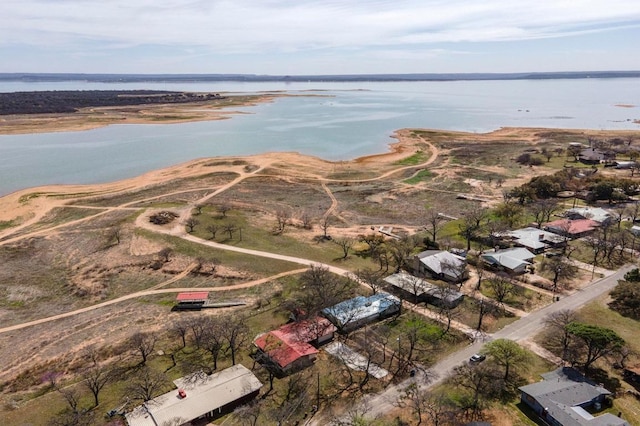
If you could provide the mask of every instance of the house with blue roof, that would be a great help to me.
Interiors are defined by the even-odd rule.
[[[340,332],[350,332],[367,324],[398,314],[401,308],[401,303],[400,299],[390,294],[384,292],[380,292],[369,297],[361,296],[346,300],[328,308],[322,309],[322,314],[334,324]]]

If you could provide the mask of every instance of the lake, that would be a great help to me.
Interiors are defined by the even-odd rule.
[[[344,160],[386,151],[394,130],[410,127],[485,132],[502,127],[528,127],[614,129],[640,129],[632,120],[640,118],[640,79],[616,79],[415,82],[309,83],[259,82],[251,83],[229,82],[201,83],[98,83],[80,82],[42,83],[0,82],[0,92],[43,90],[122,90],[145,89],[242,93],[251,92],[284,91],[300,95],[323,95],[278,98],[274,102],[238,109],[241,113],[228,120],[175,124],[117,125],[87,131],[0,136],[0,196],[17,190],[47,184],[77,184],[106,182],[136,176],[148,171],[203,157],[256,154],[273,151],[296,151],[330,160]],[[615,105],[636,105],[633,109]]]

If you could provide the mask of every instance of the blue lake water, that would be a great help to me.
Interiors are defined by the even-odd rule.
[[[280,98],[271,103],[237,109],[242,112],[227,120],[177,124],[141,125],[115,125],[87,131],[0,136],[0,196],[19,189],[48,184],[106,182],[135,176],[145,172],[201,157],[255,154],[272,151],[296,151],[330,160],[343,160],[386,151],[394,130],[410,127],[486,132],[505,126],[608,129],[640,129],[632,120],[640,118],[640,79],[583,79],[577,80],[464,81],[454,82],[286,83],[247,83],[227,82],[205,83],[101,83],[74,82],[54,83],[0,83],[0,92],[39,90],[85,90],[148,89],[223,92],[246,92],[283,91],[299,95],[323,95]],[[620,104],[637,105],[633,108],[621,108]]]

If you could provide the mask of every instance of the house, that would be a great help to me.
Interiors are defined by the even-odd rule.
[[[521,395],[521,401],[530,407],[545,423],[556,426],[630,426],[630,424],[621,418],[608,413],[598,416],[594,416],[585,409],[594,409],[598,411],[604,401],[611,393],[603,387],[593,384],[573,368],[562,367],[554,371],[542,374],[543,380],[536,383],[520,387]]]
[[[429,303],[435,305],[453,307],[457,306],[463,300],[464,295],[458,291],[451,288],[447,285],[439,286],[432,284],[421,278],[405,273],[397,273],[384,278],[385,283],[390,284],[395,293],[400,295],[404,299],[418,303]]]
[[[483,261],[487,263],[494,268],[504,270],[511,273],[520,274],[526,272],[527,267],[532,264],[535,255],[526,249],[524,248],[518,247],[501,250],[497,250],[492,252],[487,252],[481,255]]]
[[[124,415],[129,426],[153,426],[169,424],[174,425],[183,425],[197,419],[214,418],[231,411],[236,407],[249,401],[257,396],[262,384],[252,372],[241,364],[238,364],[211,375],[204,375],[187,376],[174,381],[177,389],[148,401]]]
[[[322,313],[327,318],[341,331],[346,332],[354,330],[369,323],[392,316],[400,312],[401,306],[401,302],[399,298],[387,293],[380,292],[369,297],[359,296],[339,303],[331,307],[323,309]]]
[[[544,230],[532,227],[525,228],[506,232],[503,235],[510,239],[516,245],[527,249],[535,254],[543,253],[546,249],[558,247],[566,244],[565,238],[560,235]]]
[[[597,229],[600,225],[598,222],[590,219],[571,219],[565,218],[543,224],[543,228],[547,231],[573,239],[580,238],[590,234]]]
[[[429,276],[435,279],[439,279],[455,283],[460,282],[467,278],[466,263],[466,259],[456,254],[446,251],[428,250],[415,255],[413,263],[413,268],[416,274],[422,276]]]
[[[615,159],[615,152],[610,151],[606,151],[600,150],[596,148],[587,148],[580,151],[578,155],[578,160],[585,164],[598,164]]]
[[[608,211],[602,208],[596,207],[575,207],[567,210],[565,216],[568,218],[573,220],[578,219],[590,219],[599,223],[600,224],[604,224],[608,223],[614,219],[614,216]]]
[[[289,323],[275,330],[262,334],[253,341],[258,351],[256,359],[269,367],[273,368],[278,375],[285,375],[307,367],[314,362],[319,352],[317,347],[333,339],[336,328],[328,319],[320,317]]]
[[[630,231],[633,235],[638,236],[640,236],[640,226],[636,225],[633,225],[630,229]]]

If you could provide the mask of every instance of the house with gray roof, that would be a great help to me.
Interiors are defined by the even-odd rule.
[[[520,274],[526,272],[527,267],[532,264],[535,255],[525,248],[519,247],[492,251],[483,253],[481,257],[485,263],[496,269],[504,270],[511,273]]]
[[[601,224],[605,224],[610,222],[614,220],[614,216],[608,210],[598,207],[585,207],[577,207],[566,210],[566,216],[571,219],[588,219],[592,220]]]
[[[367,324],[399,313],[401,308],[401,303],[400,299],[390,294],[384,292],[380,292],[369,297],[359,296],[339,303],[331,307],[322,310],[322,314],[328,319],[342,332],[348,332],[354,330]]]
[[[460,282],[468,277],[466,269],[467,260],[463,257],[448,251],[432,250],[428,250],[420,253],[414,257],[413,264],[413,269],[416,274],[455,283]]]
[[[462,293],[452,288],[448,284],[442,285],[435,285],[422,278],[411,275],[407,273],[402,272],[385,277],[384,281],[391,286],[389,290],[399,295],[404,299],[417,303],[429,303],[434,305],[443,306],[454,307],[461,303],[464,297]]]
[[[631,426],[625,420],[608,413],[597,416],[592,415],[587,409],[598,411],[598,407],[602,407],[605,398],[611,395],[608,390],[589,381],[573,368],[562,367],[554,371],[542,374],[543,380],[536,383],[520,387],[521,395],[521,401],[533,409],[536,414],[546,423],[555,426]]]
[[[249,401],[258,394],[262,384],[252,372],[241,364],[237,364],[231,367],[210,375],[202,374],[182,377],[174,381],[177,389],[157,397],[140,405],[124,415],[129,426],[183,425],[197,419],[211,419],[232,411],[236,407]]]
[[[529,227],[516,230],[508,231],[502,235],[509,239],[517,246],[523,247],[536,254],[543,253],[546,249],[558,247],[566,244],[566,238],[554,233],[544,230],[532,227]]]

